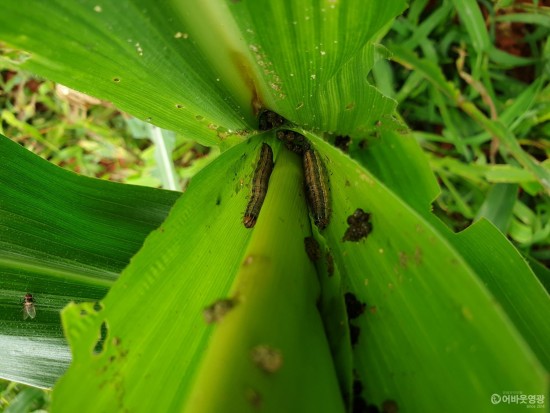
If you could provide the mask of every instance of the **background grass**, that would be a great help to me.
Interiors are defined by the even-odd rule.
[[[548,83],[550,47],[550,2],[483,1],[454,3],[450,1],[413,0],[409,10],[395,22],[384,42],[390,50],[399,47],[437,64],[447,80],[490,121],[502,121],[515,135],[522,148],[546,167],[550,168],[550,88]],[[459,107],[456,100],[442,93],[437,84],[425,77],[418,68],[402,61],[396,52],[395,60],[378,63],[373,72],[373,80],[383,92],[398,101],[398,110],[423,148],[440,183],[441,193],[434,203],[434,213],[455,230],[462,230],[482,215],[492,221],[531,262],[537,274],[547,274],[550,263],[550,199],[495,137],[485,131],[474,118]],[[0,66],[0,132],[46,159],[67,169],[89,176],[121,182],[160,187],[163,183],[147,127],[108,104],[73,92],[51,82]],[[166,134],[173,144],[171,153],[181,189],[185,188],[189,178],[219,153],[194,143],[184,136]],[[49,407],[49,393],[6,382],[0,382],[0,411],[38,411]],[[467,14],[467,7],[473,7],[474,13]],[[0,56],[10,51],[0,49]]]

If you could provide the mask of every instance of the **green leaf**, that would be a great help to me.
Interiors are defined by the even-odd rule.
[[[411,37],[404,42],[401,46],[410,50],[412,50],[422,43],[426,42],[429,35],[439,26],[444,23],[444,21],[448,19],[448,15],[454,10],[452,2],[444,2],[419,25],[415,25]],[[415,14],[419,12],[414,13],[411,5],[408,15],[408,19],[415,18],[414,16],[411,16],[411,11]],[[418,2],[414,3],[418,5]]]
[[[191,383],[197,386],[192,394],[228,394],[219,385],[237,374],[240,396],[225,403],[229,410],[246,402],[243,389],[258,383],[262,391],[248,393],[266,400],[278,400],[272,408],[279,411],[294,397],[276,398],[278,386],[266,388],[255,379],[249,364],[243,372],[237,367],[246,362],[244,348],[253,342],[270,343],[279,326],[287,311],[273,311],[273,292],[267,291],[271,275],[250,285],[230,284],[250,253],[241,253],[257,243],[277,254],[279,242],[289,246],[286,260],[298,266],[303,260],[286,237],[291,229],[269,232],[286,222],[289,209],[278,205],[289,197],[278,183],[272,186],[251,239],[240,220],[248,191],[243,191],[242,182],[250,182],[260,141],[249,146],[240,145],[222,154],[215,163],[200,172],[162,227],[151,235],[97,311],[86,305],[68,307],[64,317],[76,361],[57,386],[54,402],[58,411],[75,411],[94,389],[102,395],[93,408],[111,412],[124,407],[134,411],[149,411],[153,408],[180,410],[183,405],[216,407],[189,394]],[[444,400],[456,394],[469,395],[454,401],[451,412],[486,406],[495,389],[520,388],[531,395],[545,393],[545,373],[504,311],[494,305],[493,296],[479,281],[475,271],[429,222],[403,202],[368,172],[316,136],[307,134],[323,158],[329,171],[333,212],[330,224],[323,234],[342,279],[342,286],[329,293],[336,297],[350,290],[369,305],[367,313],[352,323],[360,326],[359,342],[354,351],[354,364],[369,401],[379,405],[388,397],[413,410],[432,410]],[[201,319],[201,310],[218,299],[250,294],[248,288],[255,288],[254,296],[212,332]],[[348,225],[345,218],[360,207],[372,214],[373,233],[358,243],[342,240]],[[307,340],[317,327],[296,331],[293,323],[277,336],[281,343]],[[100,354],[93,354],[104,322],[107,330]],[[146,389],[160,396],[147,403],[141,396]],[[238,332],[247,324],[259,325],[241,337]],[[301,226],[293,223],[294,244],[305,235],[296,235]],[[284,286],[298,295],[309,287]],[[227,369],[219,368],[213,377],[213,365],[219,366],[222,358]],[[284,169],[283,157],[275,166]],[[297,184],[295,176],[283,179]],[[214,349],[204,354],[208,342]],[[403,352],[402,343],[407,343],[407,353]],[[84,379],[89,388],[78,385]],[[301,347],[287,352],[298,354]],[[227,170],[232,182],[227,185]]]
[[[550,28],[550,16],[548,13],[544,14],[540,13],[507,13],[509,14],[499,15],[496,20],[499,22],[518,22],[532,24],[545,27]]]
[[[17,395],[11,402],[9,406],[2,412],[7,413],[34,412],[37,405],[41,403],[44,397],[43,392],[38,389],[32,388],[27,388],[18,393]]]
[[[355,292],[358,298],[367,303],[367,313],[355,321],[361,330],[357,347],[354,352],[355,368],[365,388],[367,400],[379,405],[386,399],[395,400],[399,406],[414,411],[435,411],[444,400],[454,399],[453,405],[445,407],[448,411],[483,410],[490,402],[490,395],[498,389],[521,388],[527,393],[546,394],[545,372],[504,311],[495,305],[493,295],[479,281],[475,267],[440,234],[439,230],[411,209],[369,173],[351,162],[342,154],[324,142],[316,141],[318,149],[328,157],[327,166],[331,172],[331,194],[333,201],[333,222],[325,234],[343,278],[343,287]],[[371,213],[373,231],[367,239],[356,243],[342,242],[347,218],[357,207]],[[540,318],[530,316],[529,324],[540,326]],[[502,406],[503,410],[514,411],[515,407]],[[510,360],[516,360],[511,374]],[[511,259],[517,266],[518,256]],[[529,313],[522,310],[522,315],[527,317]]]
[[[289,0],[278,2],[237,2],[230,4],[216,0],[152,4],[146,0],[118,1],[114,3],[86,2],[68,5],[59,0],[46,6],[40,2],[21,4],[12,0],[5,4],[0,20],[0,36],[5,42],[31,53],[30,57],[19,63],[21,67],[86,93],[111,101],[120,108],[158,126],[183,133],[204,144],[226,144],[240,140],[240,136],[256,125],[255,116],[261,107],[269,107],[291,120],[304,126],[343,133],[360,125],[369,129],[374,122],[393,110],[395,103],[382,95],[365,80],[378,52],[370,42],[397,15],[405,8],[405,0],[380,3],[365,8],[361,1],[310,5]],[[381,102],[382,106],[372,105],[370,101]],[[342,96],[337,89],[345,85]],[[48,22],[43,22],[43,15],[48,15]]]
[[[147,1],[85,2],[68,3],[60,0],[46,4],[36,1],[23,4],[13,1],[4,2],[0,21],[0,37],[5,42],[30,53],[30,57],[20,63],[20,67],[80,91],[112,102],[119,108],[163,128],[180,132],[206,144],[220,144],[227,135],[248,127],[254,122],[250,100],[243,101],[228,88],[228,83],[219,81],[221,75],[214,70],[190,29],[191,23],[185,19],[174,2],[152,3]],[[197,13],[192,18],[203,22],[200,1],[185,5]],[[222,48],[229,48],[226,39],[219,37]],[[212,21],[212,27],[224,22]]]
[[[506,234],[512,215],[513,207],[517,198],[518,186],[513,184],[497,184],[492,186],[487,195],[485,200],[476,215],[476,221],[483,217],[491,222],[504,234]]]
[[[79,176],[55,166],[31,153],[5,137],[0,136],[0,224],[3,234],[0,243],[0,370],[2,377],[41,387],[50,387],[65,370],[71,359],[62,331],[58,312],[70,301],[88,301],[102,298],[143,242],[148,233],[162,222],[180,193],[113,183]],[[23,320],[23,299],[26,293],[32,293],[36,301],[36,318]]]
[[[157,173],[160,177],[163,188],[171,190],[181,190],[181,186],[179,182],[172,158],[172,153],[174,149],[175,139],[174,132],[162,130],[160,128],[150,125],[149,132],[149,138],[155,146],[155,157],[157,164]]]
[[[439,193],[439,188],[436,180],[424,154],[413,136],[379,128],[378,130],[352,148],[351,155],[390,189],[422,215],[428,213],[431,203]]]
[[[535,274],[547,292],[550,292],[550,270],[544,265],[540,262],[533,258],[534,257],[527,256],[526,259]]]
[[[260,94],[265,97],[266,106],[276,111],[288,119],[305,127],[319,128],[323,131],[337,131],[343,134],[345,128],[354,129],[355,124],[349,125],[350,116],[355,122],[361,121],[360,113],[380,110],[368,100],[364,100],[364,94],[379,100],[389,100],[370,88],[365,78],[371,68],[378,53],[372,44],[368,44],[393,18],[404,10],[405,2],[401,0],[382,3],[373,3],[366,7],[363,2],[355,0],[344,3],[334,2],[308,2],[287,0],[275,2],[262,1],[254,2],[234,2],[229,8],[251,53],[253,60],[252,70],[257,74],[253,77],[260,79]]]
[[[478,55],[488,52],[492,46],[479,5],[475,0],[452,0],[453,3],[461,20],[469,34],[475,50],[477,51]]]
[[[547,394],[547,357],[542,340],[527,332],[541,326],[542,317],[533,317],[526,297],[509,298],[510,290],[470,253],[426,209],[438,190],[415,141],[401,139],[393,115],[394,103],[368,84],[366,77],[376,60],[387,56],[386,50],[371,43],[404,6],[403,1],[370,3],[368,8],[358,0],[342,3],[193,1],[188,4],[171,2],[151,7],[146,0],[101,4],[85,2],[69,6],[57,1],[40,29],[34,27],[50,9],[40,3],[29,5],[11,0],[0,20],[0,35],[13,45],[34,53],[22,65],[112,100],[141,117],[152,116],[151,122],[191,135],[201,142],[227,147],[253,133],[256,111],[266,105],[309,131],[291,126],[307,135],[328,169],[332,214],[330,226],[322,232],[307,224],[296,160],[275,142],[276,170],[256,229],[246,230],[241,221],[260,144],[273,139],[272,131],[234,146],[197,175],[162,227],[153,232],[101,304],[72,304],[63,311],[63,323],[75,358],[69,372],[56,386],[54,402],[57,411],[180,411],[186,406],[212,411],[254,409],[264,401],[271,411],[305,410],[313,402],[316,410],[343,411],[336,383],[337,376],[344,396],[350,395],[352,379],[361,380],[365,390],[360,396],[377,405],[391,398],[405,411],[435,411],[446,405],[447,411],[487,410],[493,392],[516,388],[529,394]],[[502,120],[490,121],[449,82],[436,65],[397,48],[397,59],[414,67],[488,132],[501,138],[509,150],[542,184],[549,186],[548,173],[522,150]],[[311,276],[312,266],[305,260],[302,239],[311,230],[324,252],[333,256],[335,272],[329,281],[329,261],[317,264],[323,293],[320,303],[329,342],[320,334],[320,321],[313,307],[319,291]],[[283,365],[264,378],[251,364],[247,349],[257,342],[281,349]],[[235,296],[245,299],[214,328],[205,325],[200,313],[217,300]],[[372,132],[365,151],[354,147],[357,163],[322,140],[323,133],[349,134],[356,142]],[[549,304],[503,239],[495,242],[542,309]],[[359,242],[343,241],[358,207],[370,214],[372,233]],[[350,291],[367,304],[367,311],[355,320],[346,319],[342,296]],[[482,227],[485,252],[499,233]],[[351,351],[350,332],[360,331],[358,342]],[[478,14],[468,24],[473,27],[481,21]],[[328,363],[329,347],[337,366]],[[476,45],[486,52],[481,34]],[[280,379],[287,374],[296,386]],[[411,174],[399,180],[399,171]],[[298,274],[286,274],[293,267]]]
[[[487,221],[482,219],[478,222],[456,236],[449,234],[448,238],[453,244],[468,260],[469,265],[475,270],[481,280],[489,289],[497,301],[546,370],[550,370],[550,350],[547,343],[550,332],[550,325],[547,321],[547,316],[550,312],[550,301],[549,296],[519,253],[508,240],[498,234],[497,230]]]
[[[231,290],[230,297],[236,301],[235,308],[221,320],[211,337],[184,411],[197,412],[241,412],[261,410],[267,412],[296,411],[320,411],[341,412],[345,411],[319,312],[316,305],[320,292],[316,274],[304,247],[304,238],[311,235],[302,190],[303,173],[300,158],[294,154],[283,150],[276,159],[276,166],[270,181],[268,195],[244,256],[243,262]]]
[[[70,411],[86,409],[82,402],[90,393],[101,392],[103,397],[92,405],[88,405],[89,411],[117,411],[120,402],[132,411],[175,410],[186,401],[203,352],[213,331],[202,318],[203,309],[221,298],[227,297],[235,275],[241,264],[251,233],[241,222],[246,203],[261,141],[254,139],[226,151],[214,162],[197,174],[162,226],[150,236],[102,303],[102,310],[96,311],[87,304],[69,306],[64,311],[63,318],[73,352],[74,362],[55,388],[56,396],[53,407],[59,411]],[[99,354],[92,353],[104,321],[108,331]],[[144,386],[159,396],[143,401]],[[83,379],[88,383],[86,388],[76,384]],[[81,315],[82,308],[86,310],[86,317]],[[116,389],[125,389],[123,396]],[[150,377],[147,381],[142,380],[143,376]],[[278,148],[273,145],[275,155]],[[104,388],[105,382],[112,384]]]
[[[390,49],[394,54],[394,59],[406,66],[414,69],[421,73],[438,89],[455,102],[456,105],[467,114],[481,127],[487,132],[499,139],[506,148],[526,170],[536,176],[539,183],[543,186],[546,193],[550,193],[550,171],[529,155],[522,149],[513,133],[510,131],[500,119],[493,120],[488,118],[471,102],[466,100],[455,86],[446,80],[440,68],[426,59],[421,59],[413,53],[409,51],[394,45]]]

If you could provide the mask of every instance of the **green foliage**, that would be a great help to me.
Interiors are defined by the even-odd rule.
[[[98,299],[113,284],[101,303],[70,304],[63,312],[63,326],[74,361],[55,389],[54,411],[249,411],[304,411],[346,411],[345,403],[398,404],[400,410],[491,411],[491,394],[516,389],[527,394],[547,394],[548,348],[548,272],[535,258],[545,259],[549,241],[547,145],[538,139],[547,118],[546,15],[523,5],[539,25],[524,38],[532,53],[515,57],[498,48],[500,23],[525,21],[524,15],[470,1],[428,6],[426,0],[414,1],[408,13],[396,21],[386,43],[400,66],[387,64],[388,50],[375,43],[405,6],[401,1],[372,4],[298,1],[220,2],[215,0],[154,4],[137,0],[103,4],[90,3],[23,6],[10,0],[0,21],[0,37],[26,53],[5,48],[4,60],[105,99],[153,124],[177,131],[176,135],[140,123],[127,122],[134,136],[147,136],[153,143],[145,157],[156,158],[157,176],[149,183],[177,189],[179,177],[171,162],[182,149],[179,133],[221,148],[221,155],[196,175],[184,195],[141,188],[123,189],[62,173],[5,142],[0,151],[8,167],[0,178],[8,190],[0,194],[5,226],[12,229],[13,211],[20,211],[23,239],[13,231],[1,251],[2,291],[8,315],[2,320],[4,339],[22,329],[43,345],[53,333],[37,331],[44,317],[8,324],[28,286],[47,299],[44,310],[58,341],[52,356],[58,375],[67,362],[56,313],[68,299]],[[276,141],[274,131],[258,134],[256,116],[263,106],[275,110],[291,122],[288,127],[307,136],[329,172],[332,217],[324,232],[307,221],[299,158]],[[272,145],[276,164],[262,212],[254,229],[245,229],[241,220],[251,188],[251,179],[261,142]],[[60,151],[33,126],[4,110],[4,123],[25,133],[56,156]],[[360,208],[369,214],[371,233],[357,243],[346,240],[351,215]],[[25,353],[15,362],[7,358],[6,366],[20,370],[19,380],[47,386],[46,378],[29,374],[42,355],[29,359]],[[216,326],[205,325],[201,312],[219,299],[229,299],[235,306]],[[310,235],[319,242],[322,258],[311,265],[302,240]],[[352,319],[342,296],[351,291],[367,311]],[[539,77],[527,87],[511,68],[530,66]],[[336,134],[352,137],[349,156],[330,145]],[[436,197],[436,214],[458,227],[480,220],[459,234],[454,234],[429,209]],[[41,244],[29,242],[48,213],[53,215]],[[410,126],[420,130],[410,135],[394,111],[396,102],[379,91],[397,99]],[[528,255],[535,274],[501,233],[507,233]],[[64,262],[59,251],[74,249],[74,262]],[[62,203],[52,212],[51,199],[77,200]],[[371,70],[380,90],[366,82]],[[9,258],[30,250],[29,260]],[[14,184],[17,173],[25,176],[24,186]],[[498,409],[512,412],[516,406],[502,404]],[[142,227],[135,216],[150,217]],[[117,283],[111,284],[131,256]],[[432,170],[442,184],[441,196]],[[170,216],[158,227],[172,203]],[[428,152],[428,162],[416,141]]]
[[[0,408],[3,412],[8,413],[31,412],[36,413],[48,411],[50,404],[50,392],[41,391],[41,390],[24,386],[13,382],[11,383],[4,380],[0,380]]]
[[[2,120],[0,132],[51,162],[78,173],[112,181],[172,189],[184,189],[193,175],[217,156],[218,151],[206,148],[181,135],[164,131],[122,113],[107,103],[46,80],[11,70],[3,70],[0,77]],[[177,188],[168,185],[163,170],[169,169],[172,164],[186,168],[178,168],[177,172],[170,171]],[[162,141],[155,145],[155,136],[160,132],[168,143],[167,148],[172,151],[162,151]]]
[[[59,311],[70,301],[100,300],[144,241],[145,236],[163,221],[180,193],[120,184],[88,178],[69,172],[42,160],[4,137],[0,138],[1,183],[0,223],[3,233],[1,243],[0,266],[1,270],[0,287],[2,294],[0,300],[3,355],[0,359],[0,366],[4,377],[43,387],[50,387],[67,367],[70,357],[60,324]],[[22,299],[30,291],[36,298],[37,318],[23,322]],[[36,348],[28,343],[36,337],[45,344]],[[45,362],[48,368],[35,368]]]
[[[374,68],[375,77],[382,80],[392,73],[383,90],[398,100],[400,109],[411,126],[419,131],[413,134],[426,150],[432,167],[441,183],[442,193],[436,202],[436,213],[457,229],[462,229],[474,220],[487,217],[504,233],[508,235],[524,253],[548,264],[550,255],[550,207],[548,193],[549,147],[547,137],[548,101],[549,15],[546,9],[524,3],[514,5],[448,1],[428,7],[424,1],[415,1],[405,16],[398,18],[385,42],[394,53],[394,60],[404,66],[390,66],[382,63]]]

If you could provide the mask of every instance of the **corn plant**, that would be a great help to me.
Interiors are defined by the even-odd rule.
[[[106,101],[153,125],[182,134],[202,144],[219,147],[221,154],[195,176],[184,193],[114,183],[80,176],[58,168],[4,137],[0,141],[0,341],[0,375],[36,387],[53,388],[52,412],[181,412],[384,411],[517,411],[517,405],[500,402],[507,391],[534,397],[533,405],[543,406],[548,387],[550,312],[548,294],[520,253],[490,221],[482,219],[456,234],[430,211],[440,189],[427,159],[396,107],[396,101],[379,91],[369,79],[371,69],[392,55],[379,41],[406,7],[405,1],[367,2],[358,0],[162,1],[147,0],[18,2],[6,0],[0,18],[3,61]],[[445,80],[439,66],[396,44],[391,48],[397,62],[413,67],[489,133],[503,141],[502,150],[514,157],[536,192],[550,192],[550,171],[522,149],[503,121],[486,117],[460,90]],[[477,3],[455,1],[466,26],[488,50]]]

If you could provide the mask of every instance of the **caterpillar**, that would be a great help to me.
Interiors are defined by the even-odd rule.
[[[243,223],[246,228],[251,228],[255,225],[267,192],[269,179],[273,169],[273,153],[271,148],[268,144],[263,143],[261,148],[259,160],[253,176],[251,194],[243,219]]]
[[[291,130],[279,130],[276,135],[278,139],[282,141],[287,149],[298,154],[299,155],[303,155],[305,151],[310,150],[310,146],[309,142],[306,137],[298,133]]]
[[[304,151],[303,158],[303,165],[305,177],[305,188],[306,196],[315,225],[322,231],[327,226],[330,220],[330,202],[328,176],[322,160],[317,152],[311,148]]]
[[[259,118],[259,131],[265,131],[282,126],[286,121],[282,116],[272,111],[268,110],[265,110],[260,113]]]

